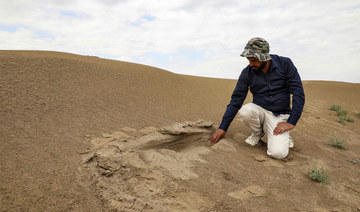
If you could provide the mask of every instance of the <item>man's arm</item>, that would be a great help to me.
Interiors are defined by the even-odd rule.
[[[223,116],[222,121],[220,125],[218,130],[216,130],[212,137],[211,142],[212,143],[216,143],[222,138],[225,136],[227,130],[238,111],[241,107],[247,95],[249,86],[247,72],[248,70],[244,69],[241,74],[239,78],[236,86],[231,97],[231,100],[227,107],[227,108]]]
[[[295,126],[298,120],[299,120],[302,113],[305,102],[305,96],[300,76],[296,68],[290,59],[289,60],[287,83],[289,88],[290,93],[293,95],[292,98],[292,110],[290,114],[290,116],[287,122]]]
[[[305,97],[301,79],[296,68],[292,62],[288,57],[287,59],[287,83],[290,93],[293,94],[292,99],[292,110],[288,119],[287,122],[279,122],[273,131],[274,135],[282,134],[284,132],[293,129],[300,118],[304,105],[305,101]]]

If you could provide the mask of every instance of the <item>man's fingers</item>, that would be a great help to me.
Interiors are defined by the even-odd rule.
[[[274,131],[274,135],[277,135],[281,132],[277,129],[275,130]]]
[[[216,138],[214,138],[211,140],[211,144],[213,144],[217,143]]]
[[[215,141],[215,136],[213,135],[211,139],[211,143],[214,143]]]
[[[278,135],[283,133],[289,130],[292,130],[294,127],[295,126],[286,122],[279,122],[275,128],[273,132],[274,135]]]
[[[217,135],[212,142],[213,144],[217,143],[219,139]]]
[[[278,135],[279,135],[286,131],[287,130],[285,130],[282,128],[281,127],[278,133]]]
[[[212,143],[214,144],[218,142],[221,138],[221,137],[222,136],[217,134],[214,139]]]
[[[280,126],[281,122],[280,122],[278,123],[277,124],[277,125],[274,130],[274,132],[273,130],[274,135],[278,135],[280,132]]]
[[[211,143],[214,144],[218,142],[222,137],[224,137],[226,132],[224,130],[218,129],[213,135],[211,139]]]
[[[274,132],[274,135],[278,135],[283,133],[288,130],[286,129],[285,128],[281,126],[277,126],[274,130],[273,134]]]
[[[218,135],[216,134],[215,133],[212,137],[211,142],[213,144],[217,143],[218,139]]]

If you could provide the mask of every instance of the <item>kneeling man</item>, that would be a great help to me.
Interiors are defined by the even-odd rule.
[[[296,68],[290,59],[285,57],[269,54],[269,45],[267,41],[261,38],[253,38],[247,44],[241,56],[246,57],[250,63],[241,73],[236,86],[219,127],[212,136],[211,141],[214,144],[224,137],[229,126],[238,112],[240,120],[244,121],[251,130],[251,135],[244,141],[251,145],[256,145],[265,134],[268,138],[267,145],[267,154],[271,157],[278,159],[284,158],[288,155],[289,149],[294,145],[289,133],[295,126],[301,115],[305,101],[305,97],[301,79]],[[249,89],[253,96],[253,102],[245,105],[243,103],[247,95]],[[290,94],[292,94],[292,109],[290,106]]]

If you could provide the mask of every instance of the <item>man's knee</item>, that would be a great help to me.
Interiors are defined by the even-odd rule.
[[[259,115],[258,114],[258,113],[254,104],[253,103],[250,103],[243,105],[239,111],[239,114],[240,120],[245,121],[253,118]]]
[[[289,152],[290,142],[292,142],[292,140],[290,140],[290,134],[288,131],[278,135],[273,135],[273,133],[267,134],[268,139],[268,143],[267,147],[268,147],[267,151],[267,155],[276,159],[281,159],[286,158]]]
[[[289,149],[274,149],[270,151],[268,149],[267,154],[267,155],[276,159],[282,159],[286,157],[287,157],[288,153],[289,153]]]

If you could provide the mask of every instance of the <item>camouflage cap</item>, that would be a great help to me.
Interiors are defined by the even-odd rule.
[[[264,39],[257,37],[250,39],[249,41],[244,49],[243,54],[242,52],[241,56],[246,57],[255,57],[260,61],[267,61],[271,59],[270,55],[269,54],[269,43]]]

